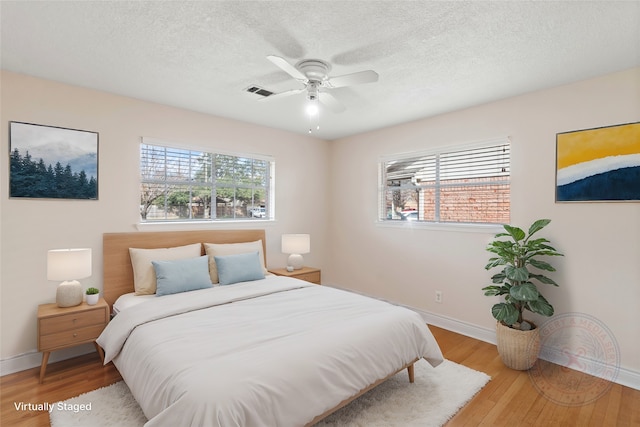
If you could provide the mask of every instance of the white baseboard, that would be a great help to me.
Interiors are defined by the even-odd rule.
[[[25,353],[6,359],[0,360],[0,376],[4,376],[13,373],[41,366],[42,360],[42,353],[33,350],[32,352]],[[95,346],[91,344],[85,344],[74,347],[52,352],[49,359],[49,363],[60,361],[92,352],[95,352]]]
[[[638,372],[623,368],[620,368],[617,377],[614,382],[640,391],[640,373]]]
[[[490,329],[482,327],[465,322],[445,316],[420,310],[412,307],[406,306],[408,308],[421,314],[426,323],[473,338],[492,344],[496,345],[496,334],[495,329]]]
[[[640,373],[627,369],[609,365],[597,360],[590,359],[586,357],[577,355],[573,355],[574,359],[570,366],[568,363],[568,358],[561,356],[562,350],[554,351],[552,348],[551,351],[546,351],[540,355],[540,358],[549,362],[598,377],[633,389],[640,390]],[[576,366],[581,366],[585,369],[576,369]],[[598,374],[600,373],[608,373],[608,375]]]

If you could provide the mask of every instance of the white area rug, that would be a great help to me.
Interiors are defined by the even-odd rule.
[[[386,427],[391,426],[438,427],[443,425],[452,417],[491,379],[488,375],[446,360],[436,368],[432,368],[426,361],[422,360],[415,364],[415,384],[409,383],[406,369],[316,425],[320,427]],[[51,414],[51,426],[56,427],[141,427],[147,420],[126,385],[122,381],[117,383],[56,404]]]

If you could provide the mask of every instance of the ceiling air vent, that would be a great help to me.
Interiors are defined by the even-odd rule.
[[[263,97],[267,97],[273,94],[274,93],[270,91],[265,89],[258,86],[250,86],[244,90],[248,91],[246,92],[253,93],[259,95]]]

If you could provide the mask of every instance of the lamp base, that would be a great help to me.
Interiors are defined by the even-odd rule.
[[[76,306],[82,303],[83,299],[83,289],[81,285],[78,281],[75,280],[71,281],[65,281],[60,284],[57,289],[56,296],[56,302],[58,307],[69,307]]]
[[[302,268],[304,264],[304,261],[302,255],[298,254],[290,254],[287,265],[293,267],[293,269],[297,270]]]

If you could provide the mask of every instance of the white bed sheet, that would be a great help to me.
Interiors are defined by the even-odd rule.
[[[404,308],[344,291],[278,276],[271,276],[263,280],[202,290],[158,298],[119,313],[100,336],[98,342],[105,350],[105,363],[112,359],[149,420],[147,426],[181,425],[234,426],[302,426],[378,380],[391,374],[416,358],[422,357],[436,367],[443,359],[439,347],[419,314]]]
[[[137,295],[133,292],[131,292],[120,296],[113,305],[113,311],[114,315],[125,309],[129,308],[144,302],[148,300],[156,298],[156,294],[150,295]]]

